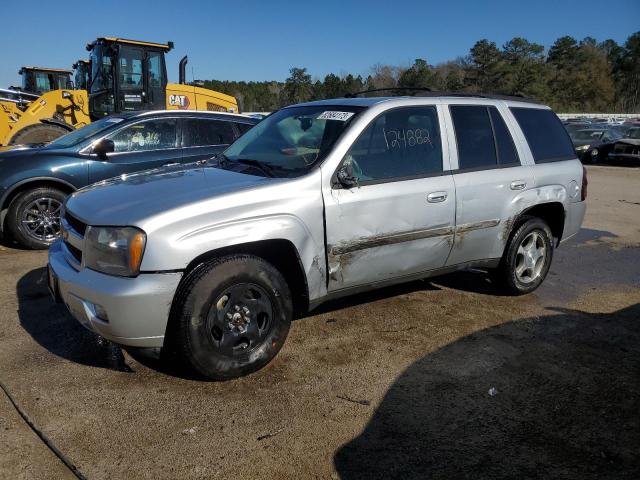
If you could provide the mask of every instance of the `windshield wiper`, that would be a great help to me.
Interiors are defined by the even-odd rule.
[[[272,167],[266,163],[261,162],[253,159],[236,159],[232,161],[242,164],[256,167],[260,170],[267,176],[272,178],[276,176],[275,175]]]

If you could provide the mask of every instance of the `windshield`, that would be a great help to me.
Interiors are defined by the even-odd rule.
[[[629,129],[626,136],[627,138],[636,139],[640,139],[640,128],[632,128],[630,129]]]
[[[350,106],[305,106],[285,108],[274,113],[255,126],[228,148],[224,153],[225,158],[239,163],[249,161],[258,162],[278,176],[295,176],[302,175],[327,154],[341,134],[363,108]]]
[[[118,117],[107,117],[99,120],[79,129],[73,131],[65,135],[58,138],[49,144],[48,146],[62,148],[73,146],[113,127],[123,121],[125,119]]]
[[[601,130],[594,131],[590,130],[582,130],[575,132],[571,133],[570,135],[573,140],[588,140],[597,139],[601,137],[604,132]]]

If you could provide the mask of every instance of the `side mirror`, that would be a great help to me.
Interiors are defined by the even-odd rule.
[[[358,185],[358,179],[354,176],[353,169],[351,163],[344,163],[340,168],[337,173],[337,180],[343,187],[347,188],[351,188]]]
[[[98,157],[102,159],[106,159],[108,153],[113,153],[115,150],[115,146],[113,141],[109,139],[103,138],[94,144],[91,152],[97,154]]]

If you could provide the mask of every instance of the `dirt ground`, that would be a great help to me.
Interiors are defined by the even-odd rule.
[[[516,298],[499,295],[483,272],[465,272],[390,288],[325,305],[311,315],[295,322],[282,352],[266,369],[242,379],[223,383],[203,382],[134,357],[84,330],[48,297],[45,279],[46,253],[0,248],[0,381],[32,423],[88,479],[229,478],[640,478],[640,169],[590,166],[588,212],[583,231],[574,239],[557,250],[548,280],[536,293]],[[0,390],[0,478],[73,478],[70,471],[27,425]]]

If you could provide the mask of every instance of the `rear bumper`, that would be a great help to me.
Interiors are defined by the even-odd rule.
[[[88,329],[117,344],[136,347],[162,347],[172,301],[183,273],[167,273],[141,274],[135,278],[129,278],[107,275],[85,268],[76,271],[66,260],[61,241],[56,241],[49,249],[49,265],[57,284],[57,293],[73,317]],[[96,305],[106,312],[108,319],[98,318]]]
[[[570,203],[566,211],[565,221],[561,243],[565,242],[577,234],[581,227],[583,222],[586,210],[586,204],[585,200],[580,202]]]

